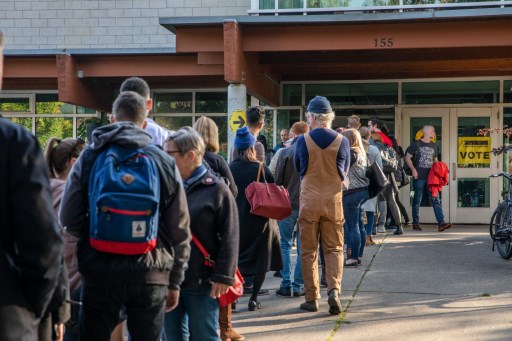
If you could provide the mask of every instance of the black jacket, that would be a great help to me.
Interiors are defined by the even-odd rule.
[[[296,171],[293,163],[296,146],[297,139],[293,139],[293,143],[290,147],[286,147],[280,152],[277,163],[276,167],[275,176],[275,184],[284,186],[288,190],[290,197],[290,201],[293,209],[299,209],[300,183],[300,173]]]
[[[59,230],[55,224],[50,186],[47,174],[46,164],[37,140],[22,127],[11,123],[4,118],[0,118],[0,271],[0,340],[25,340],[35,338],[35,316],[40,317],[44,312],[54,291],[59,273],[63,242]]]
[[[229,184],[229,188],[234,197],[236,197],[238,193],[238,190],[234,180],[231,172],[227,163],[220,155],[207,151],[206,151],[203,159],[213,171],[213,172],[218,174],[219,176],[224,178],[228,180]]]
[[[186,192],[191,221],[191,231],[209,253],[216,264],[215,270],[204,264],[204,256],[192,241],[191,255],[188,268],[185,274],[185,279],[182,285],[183,288],[189,287],[210,286],[210,281],[233,285],[238,258],[239,238],[238,212],[235,200],[226,184],[210,172],[206,172],[201,178],[189,186]]]
[[[93,145],[87,147],[82,153],[69,174],[61,205],[60,216],[61,225],[71,234],[79,238],[77,252],[80,271],[84,285],[152,284],[165,285],[177,290],[183,280],[190,251],[190,239],[189,216],[185,194],[174,159],[155,146],[149,147],[152,138],[143,130],[128,122],[120,122],[96,129],[93,135]],[[123,146],[145,148],[154,158],[159,169],[161,186],[161,197],[159,226],[156,248],[144,255],[126,256],[100,252],[91,247],[89,241],[89,222],[87,214],[89,204],[87,190],[83,177],[87,180],[87,171],[82,169],[92,167],[93,159],[90,154],[96,154],[108,144],[122,144]]]

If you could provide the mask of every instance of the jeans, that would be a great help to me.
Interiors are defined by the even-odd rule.
[[[70,308],[70,314],[71,312],[70,320],[66,323],[65,327],[64,341],[80,341],[79,321],[79,317],[80,305],[77,303],[71,303]],[[76,302],[80,301],[81,288],[73,290],[70,294],[71,301]]]
[[[366,235],[371,236],[373,232],[374,224],[375,212],[370,211],[366,211],[367,223],[365,227],[366,233]]]
[[[298,230],[297,239],[297,260],[294,272],[294,282],[291,281],[292,266],[291,261],[291,256],[292,246],[294,227],[298,220],[298,216],[299,210],[296,208],[292,210],[292,214],[285,219],[278,222],[281,240],[280,239],[283,268],[281,271],[282,278],[281,287],[286,288],[292,287],[294,292],[300,291],[304,285],[302,274],[301,260],[300,255],[300,230]]]
[[[178,341],[188,341],[191,335],[193,340],[215,341],[220,340],[217,331],[218,327],[219,309],[217,300],[213,299],[209,296],[211,288],[181,288],[178,306],[173,310],[165,314],[164,331],[167,340]]]
[[[364,202],[368,199],[368,189],[355,192],[343,196],[343,208],[347,227],[349,230],[351,254],[349,259],[358,259],[360,255],[361,244],[361,234],[363,234],[366,240],[366,233],[363,226],[360,226],[362,206]]]
[[[387,211],[387,204],[386,200],[379,200],[377,204],[378,211],[377,224],[378,227],[384,227],[386,223]]]
[[[113,330],[123,319],[126,313],[128,330],[130,334],[131,340],[152,340],[156,341],[160,340],[165,310],[165,304],[168,293],[168,286],[160,285],[138,284],[140,285],[100,286],[82,286],[82,304],[80,312],[80,339],[86,341],[91,340],[108,341]]]
[[[419,212],[420,206],[422,199],[423,193],[427,183],[427,180],[421,180],[413,179],[413,185],[414,193],[412,210],[413,220],[413,224],[419,224]],[[445,223],[444,217],[441,204],[438,197],[432,197],[431,193],[427,187],[427,192],[428,192],[432,201],[433,208],[436,219],[439,225]]]

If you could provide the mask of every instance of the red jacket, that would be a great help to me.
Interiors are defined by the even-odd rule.
[[[440,190],[442,190],[442,187],[448,185],[449,179],[449,170],[447,165],[443,162],[435,162],[430,170],[427,181],[427,185],[433,197],[437,197]]]

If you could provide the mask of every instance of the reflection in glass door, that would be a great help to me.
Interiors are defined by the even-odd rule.
[[[499,158],[493,157],[490,150],[498,145],[495,136],[477,136],[479,128],[497,127],[497,109],[491,108],[455,108],[450,110],[451,126],[456,127],[457,133],[450,136],[452,161],[450,167],[450,191],[455,194],[454,199],[450,204],[450,218],[459,223],[475,224],[488,223],[492,211],[497,204],[499,197],[498,183],[490,180],[489,175],[498,171]]]

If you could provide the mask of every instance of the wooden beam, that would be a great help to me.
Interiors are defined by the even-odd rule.
[[[279,106],[280,94],[280,88],[277,77],[269,72],[264,71],[259,64],[257,53],[244,53],[243,76],[243,83],[246,85],[248,93],[257,98],[264,101],[271,106]]]
[[[512,42],[512,18],[502,20],[445,22],[435,22],[421,23],[416,22],[393,24],[330,25],[326,26],[260,27],[244,27],[243,51],[311,51],[312,57],[320,51],[345,50],[384,50],[424,48],[488,47],[493,46],[510,46]]]
[[[291,64],[285,63],[264,65],[264,70],[278,74],[314,74],[367,72],[371,74],[401,72],[399,73],[415,72],[419,72],[460,71],[507,71],[512,73],[512,58],[503,58],[499,59],[470,59],[450,60],[388,61],[333,63],[305,63]]]
[[[224,22],[224,72],[225,80],[229,83],[233,83],[238,84],[243,83],[242,71],[243,63],[242,40],[242,35],[239,27],[236,21],[232,21],[228,22]]]
[[[176,50],[178,53],[215,52],[223,52],[223,27],[214,27],[212,28],[185,28],[177,30],[176,35]]]
[[[202,65],[223,65],[224,63],[224,53],[218,52],[199,52],[197,55],[197,64]]]
[[[4,56],[4,67],[3,78],[57,78],[57,70],[55,60],[55,56],[41,57],[18,57]]]
[[[69,103],[101,111],[110,112],[114,98],[114,91],[110,88],[96,84],[87,84],[84,80],[77,77],[78,68],[75,59],[69,55],[57,55],[58,86],[59,100],[63,102]]]
[[[145,56],[86,56],[76,57],[78,69],[82,71],[85,78],[96,77],[100,78],[107,77],[122,77],[124,78],[132,76],[147,77],[172,76],[208,76],[223,75],[224,70],[222,65],[198,65],[196,55],[170,55],[166,56],[158,55],[147,55]]]

